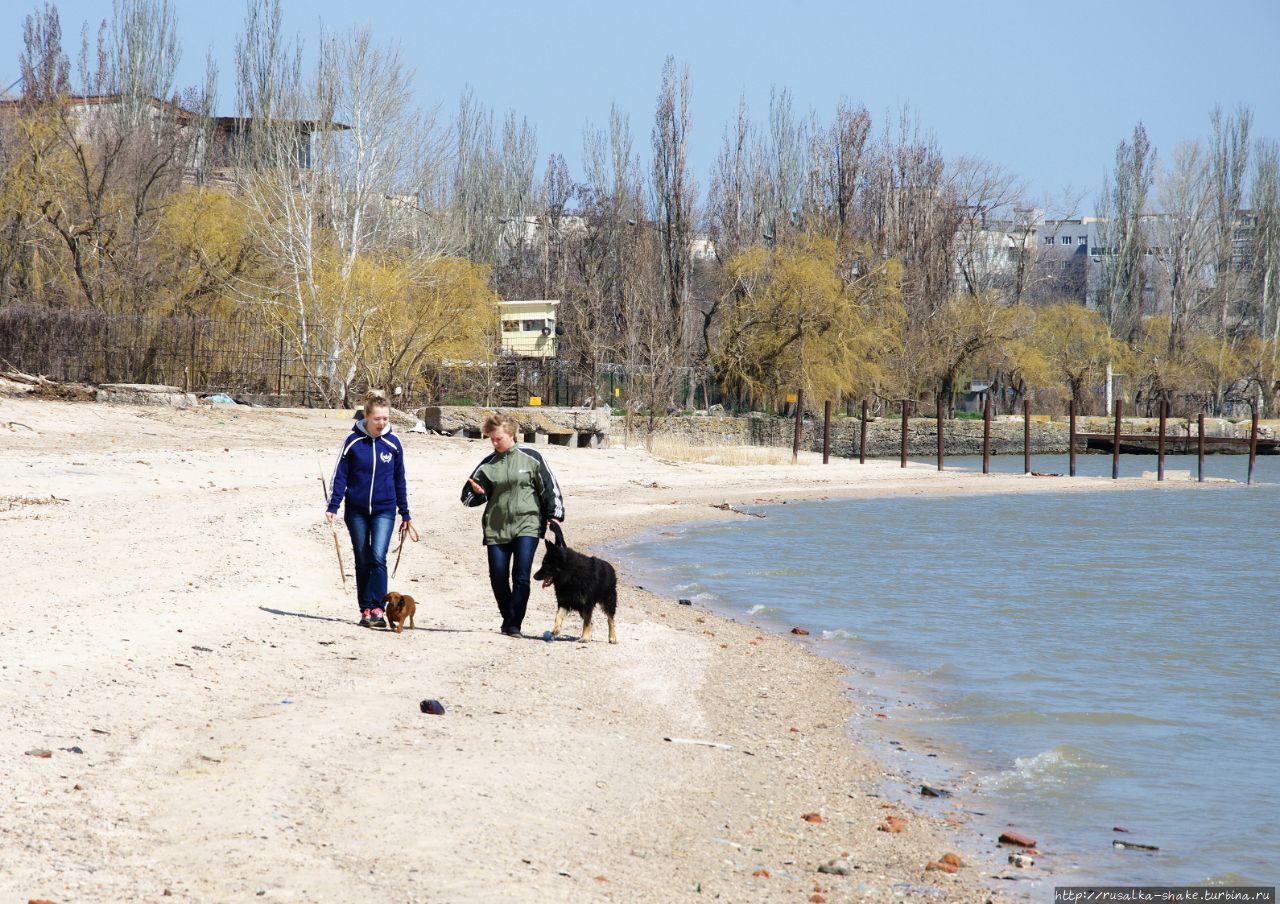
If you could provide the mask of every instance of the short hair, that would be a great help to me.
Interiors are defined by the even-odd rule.
[[[390,404],[386,397],[380,392],[376,390],[370,390],[366,393],[363,408],[364,413],[367,418],[371,414],[374,408],[381,407],[390,408]]]
[[[481,432],[484,437],[489,437],[500,428],[514,438],[518,438],[521,432],[518,422],[509,415],[501,413],[495,413],[487,416],[483,422]]]

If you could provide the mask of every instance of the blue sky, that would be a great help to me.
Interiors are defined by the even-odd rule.
[[[669,53],[690,70],[692,93],[691,168],[704,189],[723,133],[744,94],[755,119],[764,122],[771,88],[790,88],[797,114],[813,109],[828,120],[842,96],[866,106],[879,125],[907,104],[949,158],[965,154],[988,158],[1023,178],[1033,201],[1073,190],[1091,210],[1118,144],[1141,119],[1163,160],[1180,140],[1206,137],[1213,105],[1252,107],[1255,136],[1280,139],[1280,4],[1278,0],[1042,2],[794,0],[788,3],[650,0],[637,3],[497,0],[489,3],[284,0],[286,27],[314,49],[321,24],[334,31],[367,24],[380,42],[397,42],[415,74],[419,103],[452,112],[465,86],[499,114],[513,108],[538,130],[540,168],[550,152],[562,153],[578,176],[583,127],[606,123],[611,103],[629,113],[638,144],[647,143],[663,60]],[[219,112],[233,113],[232,52],[243,14],[242,2],[176,2],[183,53],[182,84],[200,83],[206,51],[212,51],[223,73]],[[35,6],[13,2],[0,15],[0,75],[6,84],[16,76],[22,17]],[[57,2],[70,57],[75,58],[81,23],[110,17],[110,0]]]

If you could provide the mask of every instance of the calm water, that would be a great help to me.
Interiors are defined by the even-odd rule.
[[[892,762],[921,778],[952,782],[966,805],[1036,838],[1052,875],[1035,886],[1036,897],[1050,897],[1053,884],[1275,884],[1280,862],[1280,796],[1274,772],[1280,757],[1279,576],[1273,526],[1280,502],[1280,459],[1259,459],[1254,488],[825,501],[763,508],[768,518],[686,525],[674,537],[646,536],[613,552],[632,581],[768,627],[807,626],[816,649],[863,672],[855,683],[869,709],[885,708],[888,720],[866,719]],[[1244,478],[1245,458],[1211,455],[1208,474]],[[1160,846],[1157,855],[1112,849],[1113,838]],[[1155,469],[1138,456],[1124,456],[1121,474]],[[1110,458],[1080,457],[1080,474],[1097,463],[1109,477]],[[1066,470],[1045,456],[1032,461],[1034,470]],[[992,461],[1020,472],[1021,458]]]

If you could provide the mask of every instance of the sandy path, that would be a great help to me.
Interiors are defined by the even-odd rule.
[[[358,629],[351,597],[344,598],[322,509],[316,461],[328,464],[346,430],[345,414],[220,410],[182,411],[2,399],[0,417],[37,428],[0,430],[0,497],[60,497],[57,504],[0,505],[0,537],[7,559],[0,654],[0,900],[113,901],[154,899],[328,901],[796,900],[886,900],[987,901],[981,877],[997,866],[977,862],[951,877],[922,867],[965,840],[946,837],[938,821],[910,811],[903,835],[875,831],[888,811],[878,792],[886,772],[850,742],[845,725],[862,714],[846,696],[850,675],[797,643],[644,594],[623,574],[617,644],[502,638],[483,568],[477,512],[456,504],[462,478],[485,449],[480,443],[408,434],[411,501],[424,543],[406,550],[395,587],[419,599],[418,630],[400,635]],[[639,451],[549,449],[548,454],[567,494],[569,538],[581,547],[663,520],[737,516],[710,508],[710,503],[857,494],[1041,489],[1051,482],[898,469],[895,464],[724,468],[663,463]],[[525,630],[546,631],[555,612],[550,592],[535,589]],[[818,874],[815,866],[847,851],[857,868],[849,878]],[[663,736],[715,739],[730,750],[668,743]],[[418,701],[443,700],[445,717],[422,716]],[[1052,481],[1054,490],[1096,483]]]

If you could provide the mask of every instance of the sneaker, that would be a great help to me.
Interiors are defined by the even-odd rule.
[[[362,616],[359,623],[359,626],[367,628],[371,626],[370,611],[366,609],[362,611]]]
[[[521,630],[519,628],[511,629],[505,628],[501,630],[505,636],[518,638],[522,636]]]
[[[370,626],[376,628],[385,628],[388,626],[384,616],[383,610],[379,609],[375,609],[370,612],[371,618],[371,622]]]

